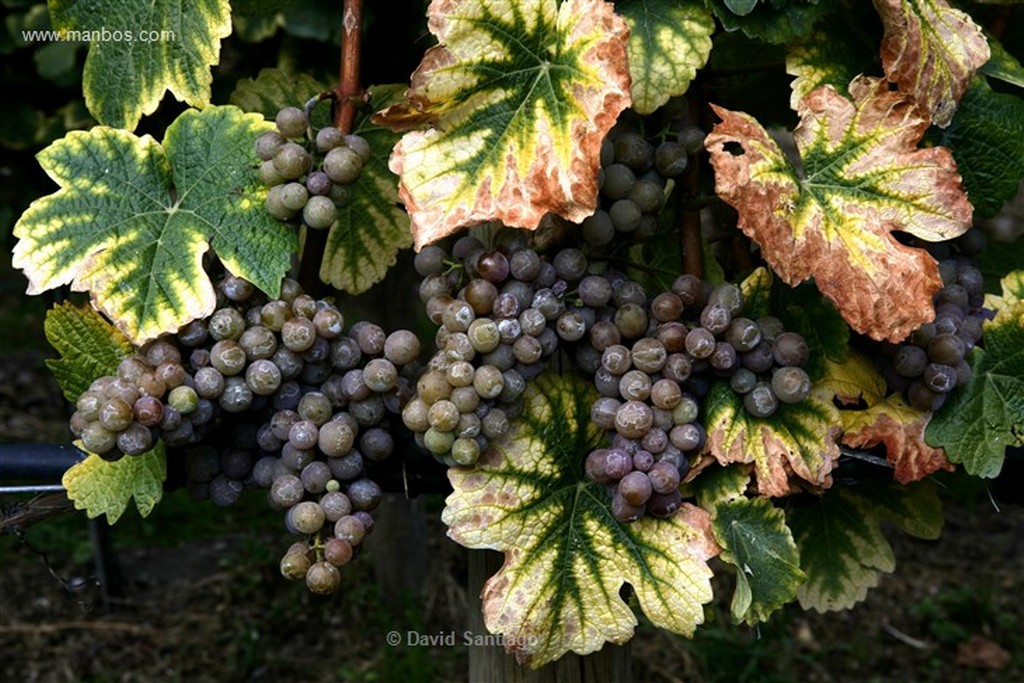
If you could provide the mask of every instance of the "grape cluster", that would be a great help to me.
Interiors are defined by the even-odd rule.
[[[201,415],[189,418],[198,406],[198,396],[193,388],[186,383],[188,379],[178,348],[167,341],[159,340],[144,347],[139,354],[121,361],[115,375],[98,378],[79,396],[70,423],[71,432],[81,440],[85,449],[109,461],[120,459],[124,455],[138,456],[150,450],[160,436],[184,431],[183,423],[192,426],[192,419],[201,419]]]
[[[608,432],[611,445],[588,455],[586,471],[591,480],[611,486],[613,514],[621,521],[634,521],[647,511],[654,516],[671,516],[681,502],[676,486],[689,467],[688,456],[698,453],[705,445],[706,429],[699,421],[699,400],[705,397],[712,379],[728,379],[733,390],[742,396],[746,411],[756,417],[767,417],[777,410],[780,402],[798,403],[809,396],[811,382],[802,365],[808,361],[808,348],[801,335],[785,331],[779,319],[767,316],[756,321],[741,316],[744,302],[740,288],[729,283],[714,287],[689,274],[677,277],[670,291],[662,292],[648,302],[641,285],[616,275],[587,276],[577,289],[582,300],[598,308],[597,321],[588,333],[589,346],[576,351],[582,367],[587,370],[587,358],[597,358],[593,381],[601,397],[591,407],[591,422]]]
[[[427,246],[416,256],[415,267],[422,278],[419,295],[426,305],[428,316],[439,327],[436,337],[437,350],[417,384],[416,395],[406,406],[402,418],[419,443],[447,465],[472,466],[490,439],[499,438],[509,430],[509,421],[520,415],[526,382],[537,376],[561,342],[575,342],[582,338],[591,323],[593,311],[567,304],[566,295],[583,277],[589,264],[580,250],[572,248],[560,250],[548,261],[527,245],[526,231],[503,228],[495,237],[495,248],[487,249],[476,237],[466,236],[455,243],[450,257],[440,246]]]
[[[983,325],[988,313],[982,308],[984,296],[982,276],[979,270],[964,260],[948,259],[940,262],[939,267],[944,286],[934,295],[935,320],[919,327],[901,344],[884,347],[882,373],[890,390],[901,392],[914,408],[924,411],[936,411],[943,405],[950,391],[969,382],[972,372],[965,355],[982,341]]]
[[[306,112],[296,107],[284,107],[276,116],[276,130],[264,133],[256,140],[256,152],[261,161],[259,173],[264,184],[270,188],[266,200],[266,208],[271,215],[283,222],[300,221],[311,229],[327,229],[335,222],[338,209],[350,201],[351,187],[371,158],[371,148],[365,139],[355,134],[346,135],[333,126],[321,128],[313,135]]]
[[[600,247],[610,244],[618,234],[642,239],[653,235],[658,228],[658,214],[664,205],[667,181],[678,177],[687,169],[689,156],[698,153],[703,147],[704,133],[699,127],[686,123],[685,117],[677,117],[678,131],[674,137],[652,144],[627,117],[618,122],[602,143],[600,158],[601,167],[598,176],[600,205],[594,214],[581,222],[581,237],[589,246]]]
[[[405,329],[388,334],[374,323],[356,322],[344,333],[344,317],[334,304],[305,295],[294,280],[285,279],[279,299],[269,300],[243,279],[227,277],[218,286],[218,306],[210,318],[193,321],[180,329],[175,338],[160,339],[120,364],[116,376],[99,379],[80,401],[73,425],[83,424],[80,435],[86,448],[109,458],[141,453],[159,438],[171,449],[182,449],[187,488],[196,498],[208,498],[221,507],[234,503],[247,485],[267,488],[269,506],[284,513],[286,529],[305,538],[287,550],[280,569],[287,578],[304,578],[311,592],[330,593],[338,588],[338,567],[347,564],[373,526],[372,512],[380,503],[382,490],[367,472],[372,464],[390,457],[394,449],[390,417],[399,415],[412,393],[420,348],[418,337]]]

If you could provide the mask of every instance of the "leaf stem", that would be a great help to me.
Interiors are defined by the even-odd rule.
[[[334,108],[334,125],[344,134],[351,134],[357,108],[363,101],[364,94],[359,80],[362,31],[362,0],[344,0],[342,15],[342,45],[340,58],[339,83],[333,90]],[[320,268],[327,242],[329,230],[306,230],[304,247],[300,264],[298,279],[305,292],[315,296],[323,291],[325,287],[319,275]]]

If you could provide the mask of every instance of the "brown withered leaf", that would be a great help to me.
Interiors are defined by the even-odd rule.
[[[908,96],[889,90],[883,79],[859,77],[849,85],[853,103],[827,85],[814,90],[802,99],[798,108],[801,121],[794,134],[803,169],[800,174],[759,123],[749,115],[711,105],[721,119],[705,142],[716,174],[716,193],[739,212],[739,227],[762,248],[763,257],[790,286],[813,277],[819,290],[830,299],[853,329],[877,339],[897,341],[933,317],[932,298],[941,285],[936,263],[926,251],[901,244],[890,234],[898,229],[928,241],[946,240],[964,233],[971,224],[972,208],[962,188],[952,155],[944,148],[915,148],[929,124]]]
[[[943,0],[873,0],[884,25],[884,34],[881,47],[883,69],[889,81],[897,84],[901,91],[911,94],[936,125],[943,128],[948,126],[974,72],[990,59],[990,50],[986,39],[979,28],[966,13],[952,8]]]

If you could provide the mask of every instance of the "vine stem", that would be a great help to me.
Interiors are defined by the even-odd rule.
[[[344,0],[342,14],[342,42],[338,85],[332,91],[334,103],[334,125],[345,135],[352,133],[356,109],[363,101],[364,93],[360,84],[360,64],[362,33],[362,0]],[[329,230],[306,230],[298,278],[305,292],[315,296],[325,289],[318,273],[327,242]]]
[[[681,185],[677,191],[677,205],[681,214],[681,231],[683,272],[701,278],[703,277],[703,252],[701,231],[700,208],[693,206],[692,199],[699,194],[700,154],[690,155],[688,168],[681,179]],[[699,120],[700,105],[696,97],[690,100],[690,116],[693,121]]]

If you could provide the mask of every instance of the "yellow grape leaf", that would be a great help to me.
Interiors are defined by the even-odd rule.
[[[497,219],[511,226],[535,229],[545,213],[552,212],[578,223],[596,208],[600,145],[620,112],[630,104],[630,82],[626,46],[629,30],[610,3],[594,0],[536,0],[513,3],[502,0],[433,0],[428,9],[428,26],[440,44],[428,50],[413,76],[406,103],[387,108],[373,120],[396,130],[427,121],[429,128],[406,133],[393,150],[389,166],[400,178],[399,193],[411,218],[416,249],[470,225]]]
[[[721,119],[705,142],[716,174],[716,193],[739,212],[739,227],[761,247],[765,259],[787,284],[794,285],[813,276],[819,290],[830,299],[853,329],[877,339],[898,341],[933,317],[932,296],[941,286],[937,265],[928,252],[900,244],[890,233],[897,229],[934,242],[959,236],[970,227],[972,212],[951,154],[944,148],[916,149],[928,124],[907,96],[890,91],[882,79],[859,77],[849,85],[852,103],[827,85],[804,96],[797,111],[802,119],[794,134],[803,165],[800,173],[752,116],[711,105]]]
[[[842,443],[855,448],[870,448],[879,444],[885,444],[887,461],[894,466],[894,478],[903,484],[921,479],[941,469],[949,471],[954,469],[943,449],[930,446],[924,441],[924,434],[932,414],[920,411],[907,404],[898,393],[886,397],[886,384],[869,359],[859,352],[851,352],[843,363],[827,361],[825,377],[815,385],[815,390],[823,398],[835,397],[842,403],[866,403],[866,408],[841,409],[839,414],[843,425]]]
[[[703,605],[712,599],[708,560],[720,551],[713,539],[708,512],[686,503],[671,519],[644,518],[634,523],[620,523],[612,516],[607,488],[584,478],[583,463],[588,453],[600,444],[604,435],[589,420],[589,407],[597,395],[591,384],[578,377],[546,374],[526,386],[524,411],[506,438],[491,444],[474,469],[451,468],[448,472],[454,491],[447,499],[442,518],[449,528],[448,535],[466,548],[503,550],[506,562],[485,584],[482,594],[484,623],[491,632],[503,635],[506,647],[522,663],[536,668],[571,651],[587,655],[609,642],[620,644],[630,639],[638,622],[633,611],[620,595],[624,584],[631,584],[638,605],[653,625],[690,636],[703,618]]]
[[[165,450],[161,441],[152,449],[138,456],[125,456],[116,461],[107,461],[94,454],[69,468],[62,477],[62,483],[67,490],[68,498],[73,501],[76,509],[85,510],[90,519],[105,513],[109,524],[115,523],[125,511],[129,502],[133,499],[141,516],[146,517],[161,499],[167,470]],[[81,442],[75,442],[83,450]]]
[[[628,48],[632,88],[633,109],[642,114],[651,113],[666,103],[670,97],[685,94],[698,69],[706,63],[712,47],[711,35],[716,27],[711,12],[697,3],[685,3],[680,0],[621,0],[615,4],[617,11],[624,17],[630,28]]]
[[[839,455],[837,440],[840,431],[837,412],[830,402],[813,396],[797,404],[781,404],[776,412],[768,418],[754,418],[744,409],[742,397],[733,391],[727,382],[719,381],[713,385],[706,399],[707,451],[723,465],[731,463],[753,463],[758,491],[763,495],[773,497],[784,496],[794,492],[789,477],[794,476],[815,488],[826,488],[831,485],[831,472]]]
[[[943,0],[874,0],[874,4],[883,22],[885,30],[881,48],[883,68],[888,80],[897,84],[902,91],[911,94],[921,107],[930,114],[933,123],[944,129],[950,123],[957,106],[976,70],[990,59],[990,48],[981,30],[966,13],[952,8]]]

